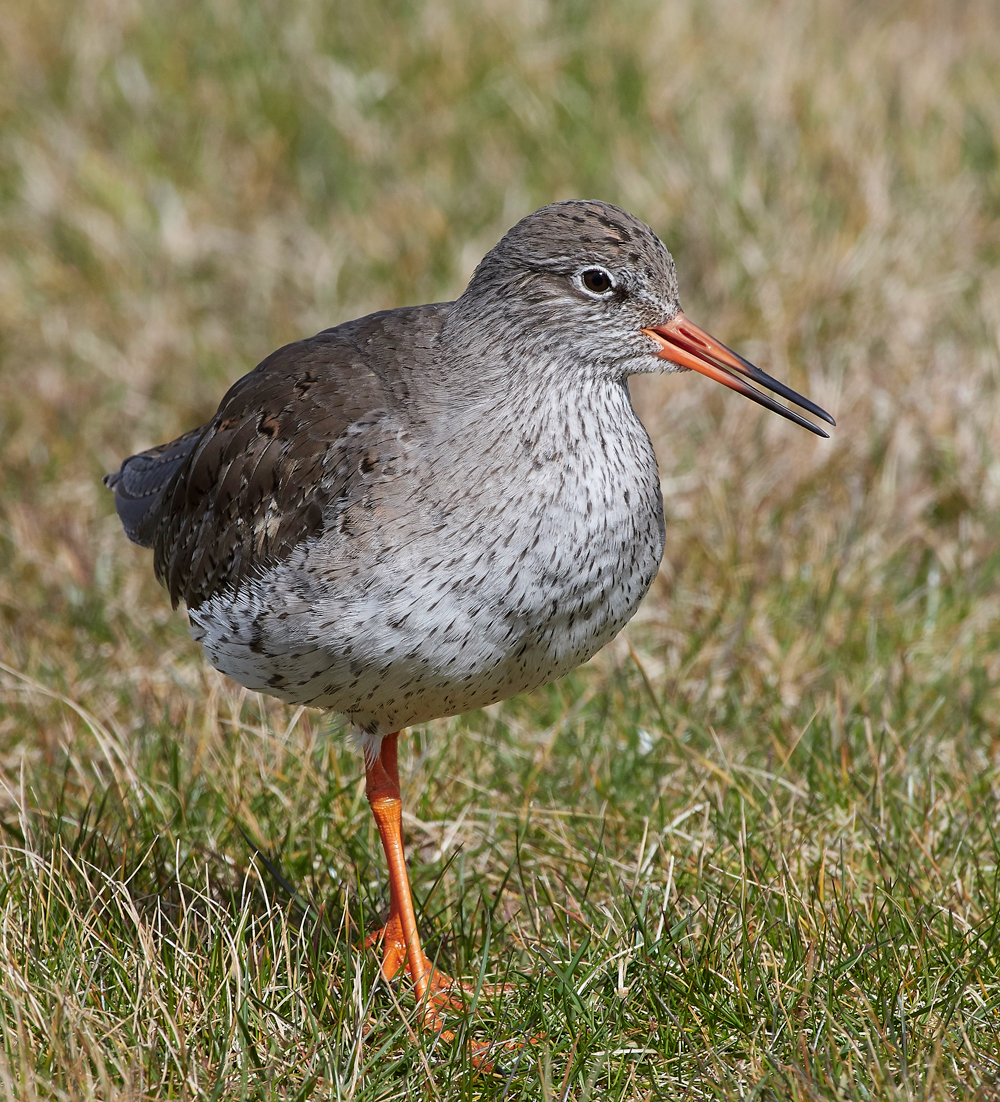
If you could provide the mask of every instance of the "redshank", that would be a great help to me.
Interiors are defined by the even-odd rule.
[[[753,386],[754,382],[831,424],[829,414],[718,342],[682,315],[673,260],[649,226],[617,207],[598,201],[565,201],[545,207],[524,218],[486,255],[458,300],[374,313],[283,347],[230,387],[211,421],[174,441],[130,457],[106,479],[128,538],[154,551],[154,569],[174,604],[185,601],[194,635],[215,667],[251,690],[346,715],[365,757],[368,795],[389,867],[390,911],[381,931],[383,974],[390,979],[405,966],[425,1007],[445,997],[453,981],[435,970],[421,948],[403,850],[396,740],[401,728],[484,706],[548,683],[591,657],[628,622],[657,573],[664,544],[664,517],[654,449],[629,400],[628,375],[693,368],[823,437],[824,430]],[[427,1021],[442,1024],[432,1005]]]

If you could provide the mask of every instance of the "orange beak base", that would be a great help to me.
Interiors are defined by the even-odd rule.
[[[658,341],[662,346],[657,355],[679,366],[692,369],[742,394],[753,401],[824,438],[828,438],[828,432],[744,381],[743,376],[768,389],[830,424],[835,425],[834,419],[822,408],[764,372],[722,344],[679,312],[672,320],[664,325],[642,329],[644,334]]]

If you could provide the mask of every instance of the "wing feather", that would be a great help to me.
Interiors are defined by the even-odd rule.
[[[302,541],[320,533],[352,500],[352,483],[361,469],[368,472],[381,440],[396,436],[406,414],[408,366],[399,360],[399,336],[405,326],[435,327],[437,307],[422,307],[373,315],[279,349],[231,387],[211,421],[174,441],[130,457],[104,481],[114,491],[117,511],[130,540],[154,549],[154,570],[168,590],[174,607],[181,599],[192,609],[221,591],[234,590],[252,573],[282,560]],[[372,346],[391,353],[373,365]],[[392,340],[385,341],[386,328],[392,329]]]

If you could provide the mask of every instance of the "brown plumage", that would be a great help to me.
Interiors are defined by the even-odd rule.
[[[342,519],[350,506],[364,498],[365,479],[380,463],[379,439],[382,423],[408,400],[406,357],[365,355],[369,342],[391,350],[401,337],[436,328],[437,313],[418,308],[383,312],[279,348],[228,390],[212,420],[172,442],[132,456],[104,481],[115,491],[116,507],[130,540],[154,550],[154,572],[168,590],[174,608],[182,599],[190,610],[226,590],[235,590],[250,574],[281,562],[302,541],[320,535],[332,518]]]

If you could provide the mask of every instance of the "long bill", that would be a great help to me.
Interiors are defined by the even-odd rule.
[[[753,401],[824,438],[828,438],[828,432],[744,381],[742,375],[834,426],[835,420],[819,406],[769,375],[718,341],[679,312],[671,321],[663,325],[642,329],[644,334],[658,341],[662,346],[657,355],[679,366],[692,369],[742,394]]]

